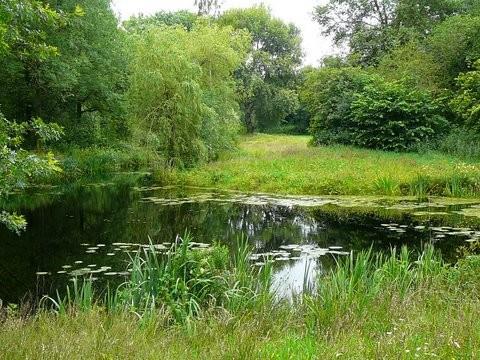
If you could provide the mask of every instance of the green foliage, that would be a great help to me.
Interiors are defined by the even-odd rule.
[[[235,86],[232,74],[243,60],[247,36],[243,34],[233,35],[231,29],[211,27],[201,25],[189,32],[181,28],[164,28],[152,29],[135,37],[135,55],[132,61],[132,72],[130,94],[130,103],[135,121],[141,124],[146,135],[146,144],[156,149],[166,160],[168,164],[176,166],[191,166],[199,162],[215,158],[219,151],[231,147],[237,130],[238,108],[235,97]]]
[[[43,154],[36,154],[28,151],[21,148],[25,134],[29,131],[36,135],[42,143],[52,140],[59,139],[63,132],[61,128],[56,124],[50,125],[45,125],[41,119],[36,119],[29,123],[17,123],[8,121],[0,112],[0,198],[8,196],[11,192],[23,189],[32,182],[46,177],[53,173],[61,171],[57,161],[54,157],[52,153]],[[4,224],[10,229],[17,232],[25,229],[26,223],[23,217],[5,212],[0,212],[0,223]]]
[[[374,254],[370,251],[363,252],[348,256],[345,260],[341,260],[336,268],[327,276],[318,280],[318,294],[306,298],[306,303],[317,324],[325,325],[334,322],[335,318],[349,311],[356,314],[365,312],[382,292],[391,292],[395,293],[397,301],[402,301],[409,294],[417,288],[426,285],[436,277],[440,277],[445,272],[445,266],[434,250],[432,246],[428,246],[418,257],[414,262],[411,254],[405,247],[398,252],[394,248],[389,255],[379,254]]]
[[[124,51],[123,32],[119,29],[117,20],[111,8],[109,0],[94,1],[90,0],[42,1],[23,0],[17,6],[15,1],[8,1],[0,7],[1,18],[5,19],[8,30],[4,37],[7,44],[7,51],[0,59],[0,65],[5,71],[0,72],[0,82],[5,85],[0,88],[0,101],[3,111],[8,118],[26,121],[39,116],[47,121],[54,119],[66,129],[64,142],[90,145],[93,142],[100,142],[95,136],[97,132],[87,132],[78,137],[78,133],[84,126],[84,122],[94,119],[98,123],[97,128],[104,128],[103,135],[113,140],[126,134],[116,130],[123,128],[120,124],[125,123],[122,96],[126,87],[125,72],[128,57]]]
[[[315,143],[320,144],[340,143],[370,148],[394,151],[407,151],[413,149],[421,143],[442,134],[446,125],[446,121],[442,114],[442,108],[436,103],[428,92],[417,90],[402,82],[388,82],[378,76],[353,68],[323,68],[308,75],[302,94],[302,99],[312,116],[310,131],[314,136]]]
[[[244,312],[248,309],[259,309],[272,303],[270,290],[272,275],[270,263],[259,269],[252,266],[249,259],[251,252],[247,241],[240,238],[231,261],[228,248],[218,244],[208,247],[195,247],[191,237],[187,234],[183,237],[177,237],[173,245],[165,252],[164,246],[151,243],[149,247],[139,251],[129,262],[130,278],[113,291],[108,290],[103,298],[95,293],[91,280],[86,279],[82,282],[76,278],[72,287],[68,286],[66,297],[56,299],[46,298],[54,303],[57,313],[64,314],[74,311],[89,312],[97,306],[104,306],[110,313],[133,312],[146,322],[160,309],[165,315],[168,323],[188,323],[212,309],[219,308],[234,313]]]
[[[443,87],[443,78],[441,68],[435,56],[427,48],[422,42],[413,41],[395,49],[381,59],[378,66],[374,71],[389,81],[403,81],[407,80],[411,85],[420,89],[428,90],[433,92],[440,93]]]
[[[393,151],[407,151],[413,149],[418,145],[444,133],[448,122],[442,115],[442,109],[427,92],[413,89],[402,83],[390,83],[379,79],[365,86],[362,92],[356,94],[351,109],[351,122],[346,125],[351,135],[351,143],[358,146]]]
[[[477,197],[480,192],[480,167],[470,158],[462,159],[457,157],[465,150],[465,155],[475,156],[478,152],[478,135],[474,134],[462,136],[460,129],[456,139],[448,140],[461,149],[451,149],[453,156],[443,154],[438,151],[400,153],[366,149],[350,146],[339,145],[314,147],[308,145],[311,140],[309,136],[263,135],[246,136],[240,144],[240,150],[222,157],[219,161],[185,171],[176,170],[167,175],[160,173],[159,178],[169,184],[228,190],[259,192],[292,195],[366,195],[413,196],[453,196],[450,190],[451,184],[460,184],[462,197]],[[441,138],[437,150],[448,152],[441,147],[447,141]]]
[[[460,73],[470,70],[473,63],[480,58],[480,16],[466,15],[461,16],[455,16],[448,19],[441,24],[437,26],[427,40],[427,48],[435,60],[437,68],[439,68],[437,77],[442,80],[440,84],[444,87],[451,89],[454,88],[456,79]]]
[[[317,144],[346,143],[351,143],[352,140],[348,128],[349,124],[352,119],[352,104],[354,100],[354,94],[360,92],[371,79],[370,75],[364,71],[356,68],[323,68],[318,70],[309,72],[306,76],[306,80],[301,91],[301,101],[309,112],[311,116],[310,131],[314,136],[314,142]]]
[[[158,12],[151,16],[143,16],[145,15],[134,16],[125,21],[123,25],[128,32],[142,32],[147,30],[152,27],[167,26],[180,26],[189,31],[193,29],[199,18],[196,14],[185,10],[174,12],[168,12],[164,11]]]
[[[460,1],[444,0],[425,0],[421,1],[401,0],[371,0],[365,1],[343,0],[331,0],[326,4],[315,7],[314,17],[322,27],[324,35],[332,37],[336,45],[348,44],[352,52],[351,57],[357,63],[365,66],[377,64],[380,58],[393,49],[414,39],[421,39],[428,35],[434,26],[449,16],[467,10]]]
[[[194,358],[223,359],[303,359],[325,358],[370,359],[376,358],[397,359],[431,358],[448,359],[478,358],[479,337],[477,316],[480,311],[478,292],[480,288],[480,257],[470,255],[454,266],[444,266],[441,259],[428,248],[423,254],[415,255],[404,249],[386,254],[378,264],[376,255],[358,254],[343,261],[332,271],[319,279],[321,293],[297,298],[292,302],[271,304],[267,307],[249,309],[236,313],[217,308],[207,312],[183,325],[167,323],[163,310],[154,311],[147,321],[128,311],[110,312],[101,306],[93,306],[90,311],[69,311],[59,315],[46,309],[30,316],[23,316],[21,307],[6,305],[0,313],[0,351],[7,359],[36,358],[40,352],[44,358],[154,358],[161,354],[165,359]],[[86,287],[77,305],[79,309],[89,306],[90,288]]]
[[[63,155],[61,162],[61,166],[64,170],[62,177],[57,181],[63,181],[69,183],[75,182],[79,179],[94,179],[111,177],[114,173],[151,170],[158,169],[160,166],[158,157],[150,149],[127,143],[118,144],[114,147],[109,147],[69,148]]]
[[[219,24],[223,26],[231,26],[235,29],[248,31],[251,35],[251,46],[247,60],[236,73],[238,84],[238,91],[242,106],[244,122],[248,132],[275,128],[298,109],[298,101],[295,89],[295,78],[297,74],[297,68],[301,62],[301,40],[299,31],[293,24],[287,24],[272,16],[271,12],[263,5],[250,8],[229,10],[223,13],[218,20]]]
[[[457,82],[459,90],[452,100],[450,105],[460,119],[462,119],[467,127],[474,129],[478,132],[480,131],[480,60],[475,62],[473,70],[462,74],[457,78]]]
[[[120,307],[127,306],[138,311],[147,310],[157,307],[164,307],[176,322],[182,322],[198,315],[200,311],[208,306],[219,305],[226,301],[230,293],[228,278],[228,249],[221,246],[215,246],[211,249],[199,250],[191,250],[190,245],[191,239],[187,236],[182,239],[178,237],[175,244],[166,256],[158,255],[154,245],[149,249],[133,258],[130,265],[132,270],[131,278],[116,294],[115,306]]]
[[[128,57],[124,33],[120,31],[118,21],[110,6],[110,0],[67,0],[60,3],[54,1],[52,6],[56,6],[60,11],[73,13],[63,32],[50,34],[50,37],[59,50],[60,56],[51,59],[42,66],[40,74],[43,86],[49,88],[49,93],[39,110],[44,118],[53,117],[66,127],[66,141],[84,146],[112,142],[120,138],[125,138],[128,134],[123,98],[127,85],[126,69],[128,65]]]
[[[63,20],[60,14],[41,1],[35,0],[4,0],[0,5],[0,51],[0,55],[4,56],[13,55],[30,64],[47,59],[47,58],[58,54],[58,50],[47,41],[47,35],[46,31],[50,28],[55,28],[59,26]]]

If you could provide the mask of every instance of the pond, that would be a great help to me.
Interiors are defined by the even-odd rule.
[[[274,259],[274,286],[281,295],[301,291],[306,273],[310,278],[331,268],[337,260],[350,252],[372,248],[375,252],[406,245],[413,251],[420,250],[426,243],[433,243],[447,261],[453,262],[462,253],[462,249],[474,246],[480,236],[480,200],[431,199],[424,202],[409,198],[302,197],[224,192],[208,189],[161,187],[137,187],[128,182],[79,186],[67,190],[55,188],[33,192],[29,195],[11,199],[9,207],[25,214],[29,224],[27,231],[18,236],[0,227],[0,299],[6,302],[16,302],[37,299],[45,294],[55,294],[57,289],[64,290],[74,276],[92,277],[103,287],[107,282],[117,284],[128,278],[127,262],[130,256],[151,242],[161,248],[168,248],[177,236],[189,232],[200,248],[217,241],[233,248],[240,237],[246,236],[254,249],[251,259],[252,266],[262,266],[267,259]]]

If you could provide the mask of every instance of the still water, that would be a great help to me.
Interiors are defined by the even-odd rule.
[[[344,197],[287,197],[198,189],[136,187],[129,183],[80,185],[72,189],[52,189],[34,192],[27,197],[11,198],[9,207],[25,214],[28,221],[28,231],[18,236],[0,227],[0,298],[7,303],[36,299],[45,294],[55,294],[57,289],[64,290],[73,276],[93,277],[100,284],[119,283],[128,277],[127,260],[143,245],[153,243],[167,248],[177,236],[189,232],[200,247],[217,241],[233,248],[241,236],[246,236],[253,247],[252,266],[261,266],[267,258],[275,260],[275,286],[279,292],[285,294],[302,291],[305,272],[313,279],[315,275],[331,268],[338,259],[352,251],[372,248],[375,252],[406,245],[413,250],[419,250],[427,243],[433,243],[448,261],[455,261],[461,249],[475,243],[480,236],[479,201],[455,201],[440,199],[420,202],[413,199],[360,198]]]

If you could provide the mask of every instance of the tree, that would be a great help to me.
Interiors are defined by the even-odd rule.
[[[472,70],[461,74],[457,79],[459,90],[451,101],[451,105],[455,112],[464,122],[466,126],[473,129],[477,132],[480,132],[480,60],[476,61]]]
[[[141,125],[145,132],[146,145],[153,146],[157,152],[165,158],[167,164],[171,166],[189,167],[199,162],[215,158],[220,150],[231,147],[234,137],[238,130],[238,105],[235,98],[235,85],[232,74],[244,59],[248,38],[245,33],[233,34],[231,29],[200,25],[189,32],[179,27],[152,28],[143,33],[135,35],[130,96],[131,109],[134,120]]]
[[[480,58],[480,16],[468,15],[460,15],[451,17],[436,27],[426,41],[426,45],[427,51],[434,57],[438,70],[438,75],[441,80],[441,85],[445,88],[454,89],[456,85],[456,78],[462,73],[469,71],[476,60]]]
[[[113,137],[112,134],[125,133],[125,122],[122,112],[122,98],[126,85],[126,75],[125,70],[128,58],[124,51],[123,32],[119,29],[117,20],[111,9],[109,0],[50,0],[31,4],[43,4],[37,21],[32,24],[36,17],[30,15],[28,7],[12,5],[4,9],[10,24],[18,24],[18,31],[11,30],[7,35],[15,40],[14,53],[1,59],[0,65],[5,69],[0,75],[0,81],[7,86],[0,88],[0,103],[7,118],[27,121],[33,117],[42,117],[47,121],[53,118],[67,128],[65,140],[82,145],[88,145],[101,142],[103,137]],[[34,47],[35,58],[28,56],[31,51],[23,49],[25,43]],[[27,43],[21,39],[28,35]],[[48,46],[41,45],[48,39]]]
[[[342,143],[346,144],[351,143],[351,138],[348,127],[352,117],[352,104],[354,100],[355,93],[362,91],[366,84],[372,80],[369,74],[363,70],[358,68],[330,68],[326,67],[309,71],[305,75],[305,80],[300,93],[301,102],[310,114],[311,120],[309,132],[313,135],[315,145],[325,144]]]
[[[33,0],[5,0],[0,5],[0,63],[6,73],[17,71],[16,66],[23,71],[23,79],[28,84],[33,84],[32,71],[50,58],[58,55],[58,49],[47,41],[46,29],[59,27],[64,19],[62,15],[44,5],[42,2]],[[57,124],[46,124],[39,118],[30,118],[24,122],[17,122],[9,120],[0,111],[0,198],[6,197],[16,190],[24,188],[34,181],[60,170],[59,166],[52,153],[36,153],[23,149],[22,145],[26,135],[38,137],[40,143],[44,144],[49,141],[56,141],[62,136],[63,130]],[[21,216],[4,211],[0,211],[0,222],[13,231],[19,232],[26,228],[26,220]],[[25,112],[24,116],[31,115],[29,106],[22,108]],[[15,87],[8,89],[15,95]],[[33,101],[32,97],[26,100]]]
[[[129,133],[123,104],[124,94],[127,88],[127,73],[128,59],[125,35],[119,28],[118,21],[110,6],[110,0],[54,0],[51,5],[63,12],[76,12],[78,16],[73,17],[63,31],[49,34],[50,37],[59,50],[60,56],[50,59],[41,69],[42,86],[48,90],[49,94],[42,94],[46,108],[43,116],[53,116],[65,126],[67,131],[67,140],[84,146],[93,145],[105,145],[120,137],[126,137]]]
[[[284,23],[280,20],[272,17],[271,13],[264,5],[245,9],[237,9],[229,10],[222,14],[218,21],[223,26],[231,26],[235,29],[248,31],[251,35],[251,46],[249,55],[246,61],[236,74],[238,81],[238,91],[240,95],[245,124],[248,132],[252,132],[259,129],[263,130],[277,126],[289,115],[293,113],[298,107],[298,99],[294,90],[295,80],[302,57],[300,31],[293,25]]]
[[[415,39],[422,39],[426,37],[435,25],[441,22],[449,16],[466,10],[461,1],[453,0],[367,0],[363,1],[349,0],[330,0],[326,5],[316,6],[314,13],[314,18],[322,27],[324,35],[331,36],[337,46],[347,45],[354,55],[354,59],[361,65],[375,65],[381,57],[394,48]]]
[[[413,41],[395,49],[381,59],[378,66],[375,71],[386,79],[392,81],[408,80],[412,86],[440,94],[444,88],[444,75],[437,59],[428,48],[424,42]]]
[[[49,59],[58,56],[59,52],[57,47],[48,39],[48,30],[57,31],[64,23],[66,18],[40,1],[32,0],[4,0],[0,5],[0,30],[1,37],[0,42],[0,66],[2,70],[0,74],[0,102],[3,112],[10,118],[28,120],[35,116],[34,109],[37,103],[35,90],[37,89],[38,78],[36,75],[39,67]]]

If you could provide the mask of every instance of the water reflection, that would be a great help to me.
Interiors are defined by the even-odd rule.
[[[130,183],[105,186],[82,186],[66,192],[55,190],[40,194],[32,194],[29,202],[23,198],[16,201],[16,208],[26,215],[29,225],[27,232],[18,237],[2,228],[0,232],[1,245],[0,258],[0,298],[9,302],[17,301],[27,294],[38,296],[65,288],[72,274],[93,274],[100,282],[122,280],[128,275],[126,263],[130,254],[150,241],[167,246],[178,235],[189,231],[198,243],[220,242],[234,248],[238,238],[244,234],[248,237],[257,254],[284,251],[288,245],[313,245],[312,249],[330,249],[328,251],[312,258],[312,251],[282,257],[275,264],[275,281],[281,292],[300,291],[304,284],[305,267],[312,273],[327,270],[335,264],[335,259],[344,251],[356,251],[372,247],[377,251],[407,243],[411,249],[421,248],[424,243],[433,241],[447,258],[455,258],[455,249],[466,240],[480,235],[470,230],[455,230],[445,231],[434,218],[417,217],[406,210],[438,212],[440,207],[416,203],[396,203],[381,201],[368,203],[376,212],[354,210],[357,205],[367,203],[365,199],[350,199],[349,207],[341,204],[346,199],[330,198],[300,198],[208,192],[188,189],[134,189]],[[464,219],[459,213],[469,203],[455,206],[457,219]],[[380,203],[382,207],[384,214],[377,210]],[[391,219],[390,226],[385,220]]]

